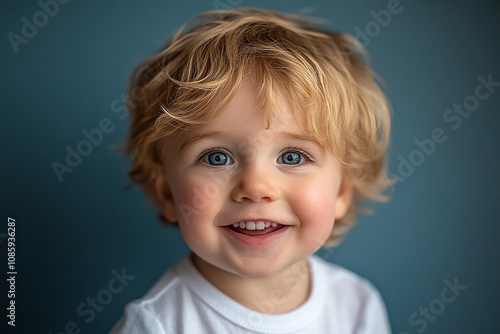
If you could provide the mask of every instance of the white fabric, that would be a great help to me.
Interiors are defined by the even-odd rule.
[[[315,256],[309,258],[312,272],[312,289],[308,300],[298,308],[285,314],[263,314],[249,309],[239,304],[224,294],[204,278],[193,265],[188,255],[173,268],[167,271],[163,276],[143,298],[128,304],[123,317],[112,330],[110,334],[142,334],[146,333],[165,334],[177,333],[196,334],[208,333],[221,334],[257,333],[318,334],[324,333],[333,334],[386,334],[390,333],[385,307],[379,294],[370,283],[345,269],[327,262]]]

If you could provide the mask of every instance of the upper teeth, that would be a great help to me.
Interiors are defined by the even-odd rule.
[[[256,222],[251,221],[247,222],[243,222],[235,223],[234,222],[233,227],[238,227],[243,229],[252,230],[262,230],[271,226],[276,228],[277,224],[278,223],[273,222],[259,221]]]

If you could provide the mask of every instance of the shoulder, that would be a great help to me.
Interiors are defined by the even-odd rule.
[[[317,285],[314,290],[321,291],[325,294],[325,307],[338,319],[344,322],[343,327],[348,327],[355,333],[390,333],[389,323],[385,306],[378,290],[366,279],[340,266],[328,262],[316,256],[311,256],[312,274],[317,276],[314,281]]]
[[[170,322],[168,318],[175,314],[171,312],[183,304],[183,300],[191,300],[189,288],[184,283],[183,277],[184,273],[183,269],[187,264],[188,258],[186,257],[179,261],[174,267],[165,272],[162,276],[148,292],[140,299],[133,301],[126,305],[123,316],[111,331],[111,334],[132,333],[175,333],[175,329],[167,327]]]
[[[312,256],[311,259],[313,274],[318,275],[318,284],[325,284],[329,289],[333,289],[334,292],[343,293],[354,293],[360,296],[369,295],[378,293],[374,286],[366,279],[343,267],[326,261],[316,256]]]

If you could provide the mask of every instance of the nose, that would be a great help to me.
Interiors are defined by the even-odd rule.
[[[238,176],[238,182],[232,191],[231,195],[233,200],[237,202],[251,201],[256,202],[266,201],[271,202],[276,201],[281,195],[278,185],[277,177],[272,173],[271,168],[267,168],[263,166],[252,165],[243,167]]]

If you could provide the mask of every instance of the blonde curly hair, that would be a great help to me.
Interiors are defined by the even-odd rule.
[[[390,132],[390,114],[387,101],[377,82],[377,77],[369,66],[366,53],[358,41],[350,35],[321,29],[316,20],[262,9],[249,8],[235,10],[213,11],[201,14],[186,23],[159,53],[139,65],[132,74],[128,97],[131,120],[127,152],[133,160],[129,174],[132,180],[142,185],[146,193],[152,195],[147,185],[153,174],[153,166],[164,164],[159,152],[169,143],[165,139],[197,126],[201,126],[221,114],[244,81],[253,83],[264,111],[272,115],[279,93],[285,94],[293,108],[294,115],[302,120],[305,132],[313,138],[341,162],[344,173],[353,187],[353,201],[345,217],[336,222],[326,246],[336,245],[355,223],[357,213],[362,211],[366,200],[384,201],[388,198],[386,191],[390,181],[386,176],[386,153]]]

